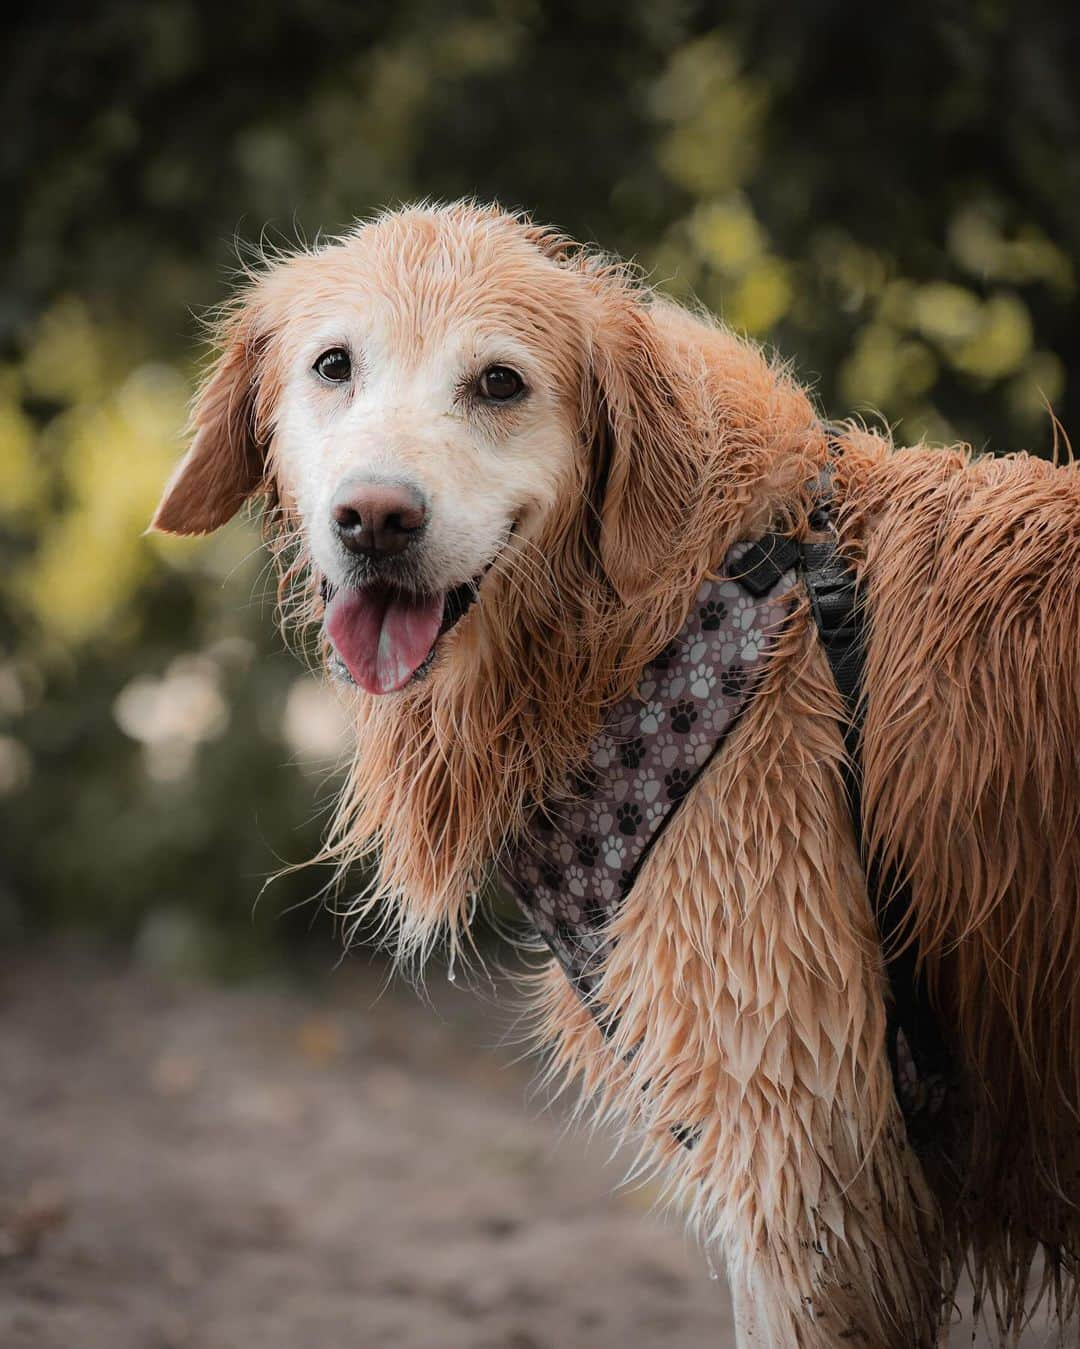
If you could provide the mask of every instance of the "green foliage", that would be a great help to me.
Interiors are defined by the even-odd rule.
[[[993,0],[968,7],[655,3],[648,0],[561,5],[532,0],[402,0],[394,7],[340,0],[211,6],[199,0],[107,0],[69,15],[47,8],[8,31],[1,164],[10,269],[0,306],[0,794],[0,918],[12,926],[79,924],[223,959],[298,939],[311,910],[279,916],[322,884],[316,871],[285,876],[250,916],[263,877],[316,851],[334,712],[273,635],[255,532],[241,521],[212,541],[167,544],[141,534],[182,438],[184,408],[201,352],[197,313],[224,297],[242,254],[344,227],[356,216],[409,197],[491,196],[635,258],[662,287],[705,304],[791,357],[830,415],[883,416],[905,440],[924,436],[1049,453],[1051,404],[1067,428],[1077,422],[1076,260],[1080,253],[1080,113],[1074,91],[1080,33],[1071,9]]]

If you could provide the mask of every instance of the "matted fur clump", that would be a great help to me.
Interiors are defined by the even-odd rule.
[[[476,601],[406,662],[400,686],[382,694],[348,689],[358,751],[325,851],[344,866],[367,858],[374,881],[352,915],[382,923],[406,959],[467,939],[478,891],[535,809],[579,767],[606,714],[682,626],[694,596],[734,542],[770,528],[806,536],[810,486],[831,455],[843,546],[857,565],[870,627],[863,762],[866,841],[914,896],[903,938],[916,943],[957,1076],[934,1144],[916,1151],[906,1136],[885,1053],[888,984],[843,786],[843,709],[805,602],[797,604],[748,712],[672,817],[617,915],[598,993],[609,1036],[553,966],[534,976],[537,1021],[553,1075],[579,1080],[583,1100],[639,1144],[640,1168],[663,1173],[702,1239],[726,1261],[743,1344],[934,1346],[965,1257],[1008,1338],[1043,1291],[1063,1320],[1075,1312],[1080,1223],[1080,680],[1080,475],[1025,456],[977,460],[965,449],[900,449],[854,426],[829,445],[810,399],[785,369],[711,320],[662,301],[626,269],[500,210],[463,205],[392,212],[313,252],[275,261],[254,278],[221,324],[222,354],[195,408],[193,447],[166,492],[156,523],[179,533],[211,530],[258,493],[302,618],[385,612],[381,641],[402,664],[422,617],[464,584]],[[347,543],[340,502],[362,513],[368,485],[407,482],[426,502],[424,528],[392,557]],[[486,395],[492,370],[511,398]]]

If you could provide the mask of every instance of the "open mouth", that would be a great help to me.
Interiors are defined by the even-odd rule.
[[[324,576],[321,581],[321,594],[325,605],[324,626],[332,647],[331,672],[370,693],[379,695],[397,691],[429,671],[440,639],[462,620],[477,598],[483,580],[503,554],[518,529],[517,518],[508,527],[500,546],[476,577],[445,591],[422,595],[380,578],[359,586],[335,586]]]
[[[321,591],[326,602],[325,629],[333,648],[334,671],[369,693],[381,695],[399,690],[430,667],[439,639],[459,622],[474,602],[483,575],[447,591],[430,595],[417,595],[379,580],[358,588],[334,588],[324,579]]]

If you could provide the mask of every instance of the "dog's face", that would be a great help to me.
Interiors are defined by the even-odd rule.
[[[528,289],[556,290],[557,272],[539,253],[452,258],[438,235],[413,240],[413,256],[388,258],[365,236],[311,260],[305,290],[318,286],[317,314],[292,325],[285,343],[273,451],[280,482],[302,519],[312,560],[326,582],[328,633],[344,670],[369,694],[396,691],[429,669],[438,641],[460,620],[503,551],[533,537],[571,479],[577,442],[574,372],[555,358],[572,316],[555,325],[527,306]]]
[[[440,639],[465,615],[488,573],[505,554],[533,547],[547,515],[580,486],[582,353],[586,344],[585,290],[504,216],[455,230],[449,220],[415,212],[382,218],[341,243],[279,263],[258,281],[235,318],[231,340],[196,409],[196,442],[160,507],[156,524],[182,533],[212,528],[231,513],[254,483],[229,479],[232,473],[273,473],[277,494],[298,519],[327,601],[326,626],[342,672],[371,694],[394,692],[427,672]]]

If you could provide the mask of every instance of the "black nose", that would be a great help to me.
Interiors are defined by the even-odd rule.
[[[351,480],[340,487],[331,504],[333,527],[343,546],[353,554],[371,557],[391,556],[402,553],[422,530],[427,520],[426,503],[418,489],[407,483],[383,483]]]

